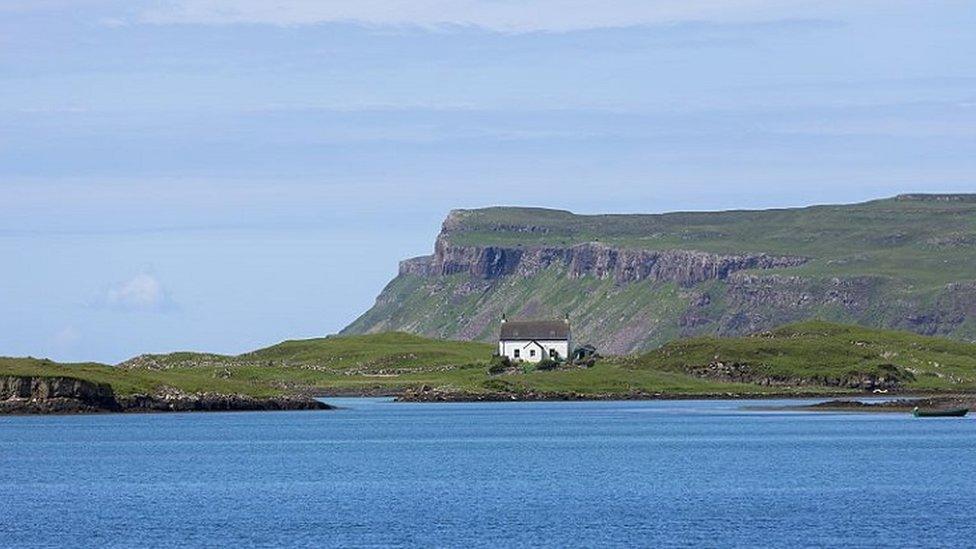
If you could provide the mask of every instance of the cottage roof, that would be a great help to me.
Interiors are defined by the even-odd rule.
[[[500,339],[505,340],[534,340],[538,339],[557,340],[569,340],[570,327],[568,322],[563,320],[535,320],[531,321],[508,321],[501,324]]]

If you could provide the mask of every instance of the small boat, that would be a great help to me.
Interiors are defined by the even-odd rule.
[[[969,411],[969,408],[956,408],[941,410],[921,410],[916,406],[913,411],[913,416],[922,418],[929,417],[963,417],[967,415]]]

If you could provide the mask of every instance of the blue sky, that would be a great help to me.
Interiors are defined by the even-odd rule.
[[[976,191],[976,7],[971,1],[621,0],[602,1],[372,0],[322,2],[310,0],[6,0],[0,4],[0,255],[0,354],[116,362],[138,353],[185,349],[237,353],[282,340],[336,332],[367,308],[403,258],[429,252],[441,220],[451,208],[496,205],[548,206],[588,213],[753,208],[859,201],[909,191]]]

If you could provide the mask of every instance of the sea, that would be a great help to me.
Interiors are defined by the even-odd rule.
[[[879,547],[976,547],[976,419],[917,419],[902,413],[809,413],[773,409],[812,401],[632,401],[606,402],[397,403],[387,399],[325,399],[341,409],[318,411],[0,417],[0,547]]]

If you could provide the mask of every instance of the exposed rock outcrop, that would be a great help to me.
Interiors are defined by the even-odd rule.
[[[464,273],[480,279],[494,279],[506,276],[532,277],[543,270],[554,266],[566,269],[568,277],[575,278],[591,276],[603,279],[611,278],[619,284],[646,280],[675,282],[685,287],[709,280],[723,280],[734,272],[750,269],[770,269],[794,267],[804,264],[808,259],[802,257],[761,254],[718,254],[689,250],[668,250],[658,251],[618,248],[594,242],[567,247],[529,247],[463,246],[450,244],[443,235],[436,242],[434,255],[414,258],[401,262],[400,273],[422,276],[442,276]]]
[[[64,377],[3,376],[0,379],[0,413],[68,413],[106,411],[118,411],[119,407],[111,387],[106,384],[98,384],[74,378]]]
[[[129,412],[180,412],[203,411],[260,411],[283,410],[321,410],[334,408],[329,405],[311,398],[286,396],[258,398],[245,395],[208,393],[195,394],[169,390],[153,395],[134,395],[119,397],[118,402],[123,410]]]
[[[68,377],[18,376],[0,376],[0,414],[59,414],[113,412],[215,411],[286,410],[313,410],[332,409],[332,406],[311,398],[287,396],[258,398],[245,395],[208,393],[196,394],[169,389],[150,395],[132,395],[116,396],[111,386]]]
[[[2,376],[0,380],[0,399],[23,398],[32,399],[69,398],[81,400],[95,404],[113,402],[114,396],[111,386],[104,384],[98,384],[74,378],[65,377]]]
[[[854,399],[844,399],[832,400],[815,404],[796,407],[789,407],[784,409],[814,411],[841,411],[848,412],[852,411],[875,412],[911,412],[916,408],[923,410],[943,410],[963,407],[976,410],[976,395],[950,395],[944,396],[921,398],[903,398],[887,400],[865,402]]]
[[[624,392],[595,392],[516,390],[489,390],[473,392],[448,388],[433,388],[425,386],[417,389],[409,389],[396,396],[398,402],[497,402],[522,401],[564,401],[651,400],[712,399],[766,399],[774,397],[795,398],[796,394],[787,390],[781,393],[767,391],[743,392],[738,391],[688,394],[651,392],[636,390]],[[838,389],[822,391],[821,396],[832,396],[846,391]],[[805,393],[806,396],[814,396],[814,393]]]
[[[809,386],[854,389],[870,391],[876,389],[887,390],[900,388],[905,382],[914,380],[914,375],[906,370],[893,365],[880,366],[877,371],[848,373],[841,375],[828,374],[801,376],[772,374],[746,364],[715,361],[708,364],[688,369],[688,373],[694,376],[726,382],[751,383],[766,386],[799,387]]]

